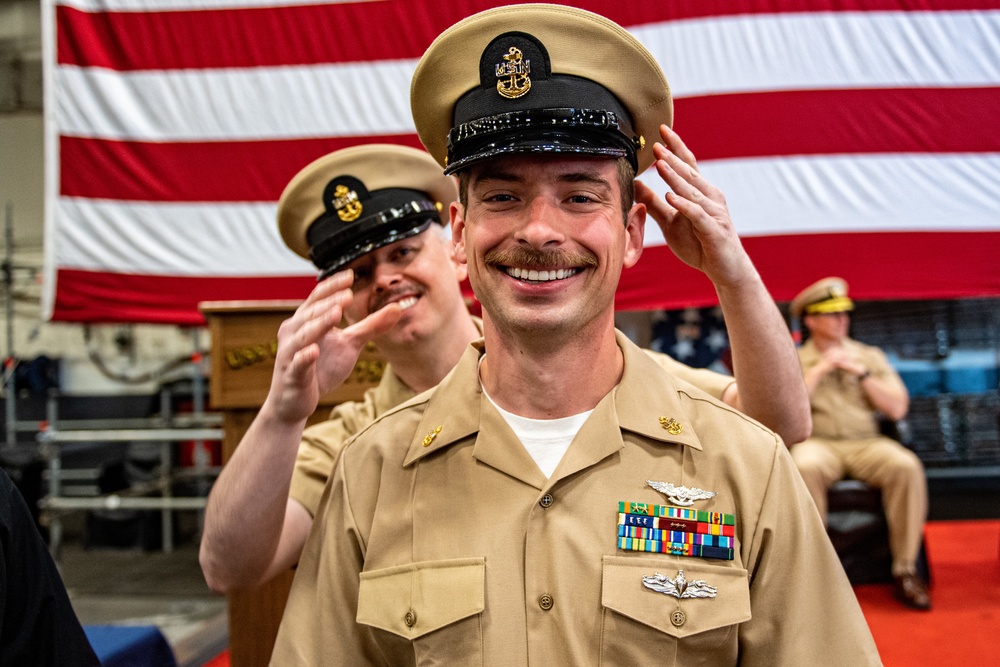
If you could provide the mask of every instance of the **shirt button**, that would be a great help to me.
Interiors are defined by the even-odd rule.
[[[404,617],[404,622],[408,628],[411,628],[416,624],[417,616],[415,611],[411,609],[407,611]]]
[[[553,504],[554,500],[553,496],[550,494],[546,494],[540,499],[539,504],[544,508],[548,508]]]
[[[553,606],[554,602],[552,596],[548,594],[544,594],[539,597],[538,601],[539,605],[542,610],[546,611],[550,610]]]
[[[680,610],[676,610],[670,614],[670,618],[671,622],[675,627],[679,627],[683,626],[686,620],[686,614]]]

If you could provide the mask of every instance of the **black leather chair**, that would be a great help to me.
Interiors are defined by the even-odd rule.
[[[883,508],[880,490],[855,479],[844,479],[835,483],[828,492],[828,534],[849,579],[852,584],[887,583],[893,580],[891,569],[892,560],[888,538],[888,529]],[[882,422],[882,433],[906,444],[906,426],[892,422]],[[930,571],[927,559],[926,544],[922,543],[917,563],[918,574],[930,585]]]

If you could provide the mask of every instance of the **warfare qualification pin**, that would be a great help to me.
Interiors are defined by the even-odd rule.
[[[716,598],[717,588],[708,585],[705,580],[696,580],[688,582],[684,576],[683,570],[679,570],[675,579],[671,579],[661,573],[655,573],[651,576],[642,576],[642,585],[654,591],[681,599],[690,598]]]
[[[500,95],[509,99],[519,98],[527,93],[531,89],[530,68],[530,60],[525,60],[521,51],[517,48],[512,46],[502,58],[504,62],[496,64],[495,71],[497,80],[497,90]]]
[[[683,486],[676,486],[668,482],[660,482],[651,480],[647,480],[647,484],[656,490],[666,495],[670,501],[679,506],[686,507],[693,505],[694,501],[701,500],[706,500],[714,497],[716,493],[711,491],[707,491],[697,488],[690,488]]]

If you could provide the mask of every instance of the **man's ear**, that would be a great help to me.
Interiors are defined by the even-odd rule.
[[[623,268],[630,268],[637,263],[642,253],[644,237],[644,229],[646,218],[646,208],[644,204],[634,204],[628,214],[625,227],[626,243],[623,264]]]
[[[467,257],[465,247],[464,231],[465,227],[464,218],[465,213],[464,208],[460,202],[455,201],[450,204],[449,211],[452,233],[452,240],[455,260],[461,265],[467,264]]]

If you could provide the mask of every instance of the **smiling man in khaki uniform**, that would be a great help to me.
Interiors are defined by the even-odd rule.
[[[666,215],[674,251],[710,276],[726,304],[732,295],[757,289],[760,280],[735,236],[721,193],[694,170],[694,158],[667,126],[673,111],[664,75],[646,50],[618,25],[582,10],[545,5],[519,5],[482,12],[448,29],[429,49],[416,69],[411,96],[418,133],[437,161],[459,175],[461,202],[450,206],[455,245],[484,308],[484,340],[473,344],[441,384],[384,416],[346,445],[327,487],[299,565],[271,665],[770,665],[878,665],[877,652],[849,585],[784,444],[772,431],[663,370],[613,328],[614,294],[622,270],[638,261],[647,205]],[[656,158],[658,172],[676,193],[657,203],[640,189],[640,204],[632,204],[632,180]],[[651,146],[658,134],[667,146]]]
[[[221,592],[258,585],[294,566],[300,555],[333,464],[345,442],[381,415],[440,381],[459,359],[469,343],[482,335],[482,324],[468,313],[459,286],[466,274],[452,252],[450,233],[438,211],[459,197],[454,177],[444,175],[436,161],[425,151],[389,144],[369,144],[335,151],[310,163],[291,180],[278,203],[278,222],[282,237],[293,251],[314,261],[324,279],[279,332],[279,350],[268,400],[214,486],[208,506],[200,558],[209,587]],[[808,404],[804,389],[786,379],[800,380],[797,359],[782,354],[788,331],[766,330],[753,320],[734,319],[729,329],[738,354],[761,360],[761,368],[739,368],[742,392],[732,377],[683,365],[662,353],[646,352],[662,367],[726,403],[742,409],[795,441],[808,436]],[[349,372],[367,335],[372,337],[389,363],[378,386],[366,392],[363,400],[336,405],[327,421],[305,429],[305,418],[316,410],[318,398]],[[337,329],[338,311],[353,325]],[[405,307],[397,321],[391,311]]]
[[[828,488],[837,480],[849,476],[881,489],[888,528],[896,597],[907,606],[922,610],[931,609],[929,593],[916,568],[928,507],[927,487],[922,463],[912,451],[880,433],[878,418],[880,414],[892,420],[904,419],[908,409],[909,397],[906,387],[881,350],[854,340],[848,336],[850,324],[849,312],[854,308],[845,280],[832,276],[816,282],[800,292],[790,304],[790,315],[801,319],[811,336],[799,349],[813,416],[813,432],[810,438],[793,446],[791,452],[822,517],[826,520]]]

